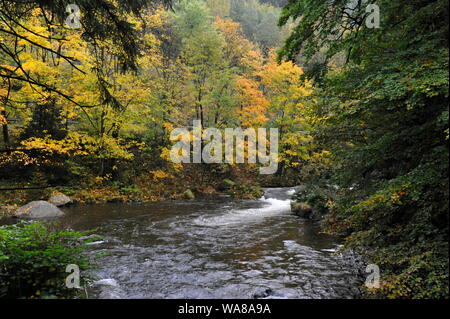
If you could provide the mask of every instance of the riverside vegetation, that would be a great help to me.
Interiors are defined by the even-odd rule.
[[[326,217],[321,221],[324,231],[346,237],[345,246],[359,251],[382,270],[381,288],[367,291],[369,298],[448,298],[448,165],[449,161],[448,92],[448,2],[443,0],[356,1],[350,9],[348,0],[320,2],[309,0],[284,0],[79,1],[81,27],[75,30],[67,26],[66,2],[18,1],[0,1],[0,122],[2,133],[0,156],[0,213],[33,200],[46,199],[59,191],[80,202],[155,201],[165,199],[189,199],[223,193],[239,198],[260,198],[264,186],[302,186],[295,197],[302,211]],[[174,164],[170,159],[170,133],[174,128],[187,127],[195,118],[205,128],[278,128],[280,136],[279,169],[275,175],[261,176],[257,164]],[[40,279],[29,286],[26,273],[19,273],[7,290],[1,285],[0,295],[10,297],[73,296],[53,286],[62,276],[50,270],[63,263],[79,261],[80,251],[72,246],[77,233],[52,231],[45,224],[26,224],[0,228],[0,274],[3,278],[23,263],[36,266],[33,275]],[[371,29],[365,25],[366,7],[371,2],[380,7],[380,27]]]
[[[90,268],[90,261],[82,255],[88,240],[82,241],[83,233],[62,229],[55,224],[32,222],[25,222],[14,225],[0,227],[0,298],[71,298],[83,296],[78,289],[68,289],[65,283],[68,274],[65,269],[67,265],[76,264],[82,272]],[[87,277],[82,275],[80,285],[86,285]]]

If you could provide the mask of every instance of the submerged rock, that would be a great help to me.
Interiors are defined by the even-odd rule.
[[[91,285],[99,299],[123,299],[124,297],[124,293],[115,279],[113,279],[107,278],[109,279],[104,279],[96,281]]]
[[[64,215],[64,214],[59,208],[52,204],[48,202],[44,201],[33,201],[21,207],[14,212],[14,217],[22,219],[48,219],[60,217]]]
[[[69,205],[73,204],[73,200],[67,196],[61,193],[54,194],[56,195],[51,196],[48,202],[58,207],[66,206]]]
[[[274,293],[272,289],[268,288],[267,289],[260,291],[257,292],[253,294],[253,299],[263,299],[267,298],[273,294]]]

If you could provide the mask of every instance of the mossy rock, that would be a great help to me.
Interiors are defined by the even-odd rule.
[[[240,188],[241,193],[241,197],[250,199],[259,198],[264,195],[264,191],[263,190],[260,186],[254,185],[247,185]]]
[[[313,213],[313,209],[308,203],[302,202],[299,203],[295,202],[291,202],[291,210],[298,216],[302,218],[307,218],[307,219],[311,218],[311,217]]]
[[[48,202],[58,207],[61,207],[71,205],[73,204],[73,200],[67,196],[61,193],[55,193],[54,195],[49,198]]]

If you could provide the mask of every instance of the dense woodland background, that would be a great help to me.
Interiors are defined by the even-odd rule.
[[[44,197],[54,191],[61,191],[81,201],[124,200],[155,200],[181,197],[188,188],[198,195],[227,191],[237,197],[259,197],[261,186],[306,185],[296,196],[297,200],[327,212],[323,225],[327,231],[345,236],[347,245],[360,251],[385,271],[381,289],[370,292],[372,296],[394,298],[448,298],[448,138],[448,2],[443,0],[316,1],[310,0],[271,0],[95,1],[79,0],[82,27],[78,30],[65,27],[67,1],[0,1],[0,123],[2,130],[0,157],[0,198],[4,204],[17,204]],[[173,128],[190,126],[193,119],[199,119],[204,127],[275,127],[280,129],[280,169],[275,176],[260,177],[257,165],[174,165],[169,158],[170,132]],[[368,3],[376,3],[381,9],[380,28],[366,28],[366,7]]]

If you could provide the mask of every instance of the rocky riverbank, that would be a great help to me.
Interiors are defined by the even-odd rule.
[[[291,203],[291,211],[300,218],[310,220],[319,225],[319,227],[323,230],[322,223],[327,216],[329,207],[336,198],[335,191],[331,186],[323,189],[313,188],[308,188],[304,186],[300,186],[293,195]],[[335,253],[339,258],[337,259],[343,268],[352,271],[360,280],[360,286],[357,288],[353,287],[350,292],[359,298],[366,296],[367,294],[363,287],[364,286],[365,278],[367,277],[366,268],[369,263],[364,256],[364,254],[351,249],[346,249],[342,246]]]
[[[46,219],[52,219],[64,216],[64,212],[60,210],[60,207],[68,206],[73,204],[74,202],[71,198],[61,193],[55,193],[46,201],[42,200],[29,202],[29,203],[20,207],[12,205],[4,206],[0,206],[0,218],[11,217],[22,219],[31,219],[35,220]]]

